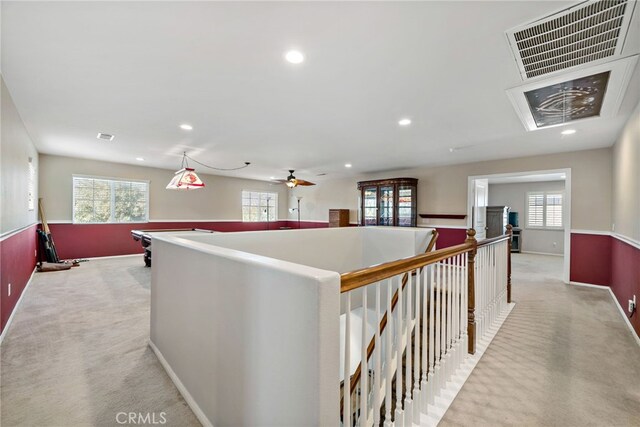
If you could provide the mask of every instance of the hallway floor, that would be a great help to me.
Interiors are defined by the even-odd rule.
[[[141,256],[114,259],[93,260],[69,271],[36,274],[17,313],[1,349],[1,426],[73,427],[78,426],[116,426],[118,413],[156,414],[156,421],[164,412],[167,426],[187,427],[200,425],[147,345],[149,332],[149,293],[150,271],[144,267]],[[441,425],[489,426],[502,425],[615,426],[640,425],[640,350],[606,290],[564,285],[561,281],[562,258],[514,253],[513,299],[517,304],[442,421]]]
[[[563,284],[562,279],[562,257],[526,254],[513,254],[512,299],[516,305],[444,417],[440,426],[636,426],[640,425],[640,349],[607,290]]]

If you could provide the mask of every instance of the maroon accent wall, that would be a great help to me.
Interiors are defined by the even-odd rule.
[[[466,228],[441,228],[435,227],[439,234],[436,246],[437,249],[441,249],[449,247],[464,243],[466,239]]]
[[[36,225],[33,225],[0,242],[0,331],[4,330],[5,326],[26,286],[36,265],[36,258],[34,254],[37,247]],[[12,286],[12,293],[8,297],[8,286],[10,282]]]
[[[319,228],[328,228],[330,223],[326,222],[306,222],[308,221],[298,223],[298,222],[294,220],[292,221],[286,221],[288,222],[288,226],[294,229],[298,229],[298,228],[302,229]]]
[[[132,240],[131,230],[138,229],[186,229],[199,228],[223,232],[242,231],[255,231],[271,229],[278,229],[289,225],[289,221],[280,221],[268,223],[264,222],[244,222],[240,221],[224,222],[216,222],[208,221],[204,222],[164,222],[125,224],[48,224],[60,259],[68,259],[125,255],[142,253],[143,249],[140,242]]]
[[[610,286],[620,305],[627,316],[628,301],[635,295],[638,303],[640,303],[640,249],[611,236],[611,273]],[[640,336],[640,313],[636,312],[630,320],[635,332]]]
[[[571,233],[571,240],[570,269],[570,281],[599,285],[609,286],[611,282],[611,236],[607,235],[583,234],[579,234]]]

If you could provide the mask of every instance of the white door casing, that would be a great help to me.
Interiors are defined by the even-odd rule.
[[[472,225],[476,232],[476,239],[481,240],[486,238],[486,210],[488,202],[488,179],[476,179],[474,182],[474,191],[472,215],[473,218]]]

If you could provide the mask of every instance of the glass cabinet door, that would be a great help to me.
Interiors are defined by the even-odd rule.
[[[417,178],[392,178],[386,179],[363,181],[356,183],[359,191],[359,224],[365,226],[396,226],[415,227],[417,215]]]
[[[363,225],[377,225],[378,221],[377,216],[378,212],[377,191],[377,187],[368,187],[364,188],[363,193]]]
[[[414,226],[416,220],[415,205],[415,186],[399,186],[398,195],[398,226]]]
[[[394,186],[380,186],[380,195],[379,208],[380,216],[379,225],[386,226],[394,226]]]

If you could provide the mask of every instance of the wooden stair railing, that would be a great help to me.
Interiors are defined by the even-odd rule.
[[[466,305],[468,314],[466,332],[468,340],[468,354],[475,354],[476,348],[476,323],[475,282],[476,257],[479,248],[501,243],[506,241],[507,252],[507,303],[511,303],[511,261],[512,227],[507,225],[507,234],[477,242],[475,238],[476,231],[472,229],[467,230],[467,239],[461,244],[432,252],[437,236],[436,232],[425,253],[409,258],[383,264],[347,273],[341,274],[341,293],[348,292],[383,280],[402,275],[401,286],[393,293],[389,310],[384,312],[379,325],[379,336],[384,331],[387,325],[388,312],[393,313],[398,303],[400,289],[404,289],[409,282],[409,273],[416,274],[416,270],[422,271],[425,266],[436,264],[453,256],[466,253],[467,285],[467,298]],[[345,390],[344,385],[350,385],[349,397],[352,402],[353,394],[358,393],[365,384],[361,384],[363,375],[360,364],[349,378],[349,384],[344,380],[341,386]],[[366,365],[373,355],[376,343],[374,335],[366,349]],[[417,342],[413,334],[414,330],[411,326],[409,338],[421,354],[426,349],[422,347],[422,342]],[[340,416],[344,421],[345,396],[343,391],[340,401]],[[400,356],[404,370],[406,358],[404,351]],[[405,381],[402,386],[403,396],[407,385]],[[396,399],[391,398],[391,407],[396,403]],[[414,378],[409,378],[409,385],[413,384]],[[384,408],[385,402],[379,407],[380,412]],[[392,396],[396,391],[395,387],[391,389]],[[422,370],[422,362],[415,361],[421,365],[418,370]],[[358,413],[352,413],[351,417],[357,417]],[[355,403],[351,408],[357,408]]]
[[[355,386],[358,384],[361,376],[361,367],[359,364],[350,381],[351,382],[350,393],[354,394],[356,390]],[[434,230],[432,237],[424,253],[427,254],[433,251],[439,235],[438,231]],[[375,348],[375,335],[373,336],[367,348],[367,362],[370,359]],[[386,327],[387,323],[387,313],[386,310],[379,324],[379,333],[382,334]],[[392,298],[391,307],[392,313],[396,306],[398,301],[398,290],[396,290]],[[405,273],[402,279],[402,289],[404,290],[408,281],[408,273]],[[341,397],[341,416],[343,412],[342,408],[344,407],[344,396]],[[341,294],[353,289],[341,289]],[[422,270],[423,266],[419,269]]]

